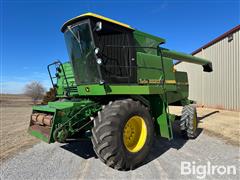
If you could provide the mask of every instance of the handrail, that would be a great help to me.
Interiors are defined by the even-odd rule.
[[[60,65],[62,72],[63,70],[63,75],[66,82],[67,87],[67,91],[66,95],[69,96],[70,89],[67,79],[63,66],[63,65],[60,60],[57,60],[47,66],[48,71],[50,78],[53,88],[55,88],[54,81],[53,83],[53,78],[59,78],[57,77],[53,77],[51,73],[50,68],[51,66],[55,65],[55,67],[59,67]]]

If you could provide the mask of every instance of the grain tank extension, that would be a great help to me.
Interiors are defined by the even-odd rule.
[[[154,134],[164,137],[169,140],[173,139],[172,124],[177,119],[175,115],[169,113],[168,106],[173,105],[183,106],[182,115],[179,123],[182,134],[190,138],[195,138],[197,134],[197,115],[196,108],[188,98],[189,88],[187,73],[176,71],[173,63],[174,59],[203,66],[203,71],[212,72],[212,66],[211,61],[160,47],[165,43],[165,39],[151,35],[135,29],[128,25],[93,13],[87,13],[69,20],[60,28],[64,35],[70,61],[63,63],[58,60],[48,65],[48,70],[52,84],[57,93],[57,100],[46,105],[34,106],[30,121],[29,133],[34,136],[48,143],[63,142],[74,136],[91,138],[94,150],[99,159],[107,165],[113,168],[123,170],[133,169],[141,164],[150,151]]]

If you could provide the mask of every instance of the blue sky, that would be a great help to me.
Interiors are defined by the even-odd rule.
[[[240,23],[240,4],[238,0],[219,0],[215,1],[211,0],[202,1],[178,0],[161,1],[147,0],[143,1],[139,0],[106,1],[102,0],[96,1],[74,1],[70,0],[66,1],[25,0],[0,0],[1,4],[1,23],[0,27],[1,34],[0,38],[1,76],[1,80],[0,84],[2,93],[21,93],[25,84],[31,81],[36,80],[42,82],[46,88],[50,88],[50,81],[45,67],[55,59],[59,59],[66,62],[68,58],[63,35],[60,31],[61,25],[67,20],[82,13],[91,12],[97,13],[128,24],[140,30],[165,38],[167,41],[165,47],[179,51],[190,53],[201,46],[232,28]]]

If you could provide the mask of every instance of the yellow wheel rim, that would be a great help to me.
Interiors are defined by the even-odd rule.
[[[142,117],[135,115],[128,120],[124,127],[123,136],[123,138],[124,144],[127,150],[134,153],[140,151],[143,147],[146,141],[147,137],[147,128],[144,120]]]

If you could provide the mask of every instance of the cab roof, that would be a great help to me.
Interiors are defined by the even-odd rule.
[[[140,33],[141,35],[147,38],[149,38],[156,41],[158,43],[156,44],[161,44],[165,43],[165,39],[159,37],[146,33],[140,31],[133,28],[129,25],[124,23],[122,23],[118,21],[105,17],[94,13],[89,12],[75,17],[65,22],[61,28],[61,31],[64,32],[67,26],[68,26],[79,21],[79,20],[86,19],[90,17],[91,19],[91,17],[106,21],[123,27],[134,31],[138,34]]]
[[[107,21],[111,23],[117,24],[117,25],[133,30],[135,29],[130,26],[130,25],[123,23],[120,22],[106,17],[96,14],[89,12],[84,14],[83,14],[75,17],[65,22],[62,27],[61,30],[63,32],[67,26],[79,20],[84,19],[88,17],[92,17],[103,20]]]

